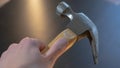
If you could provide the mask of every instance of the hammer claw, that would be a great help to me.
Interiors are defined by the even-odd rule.
[[[92,31],[89,31],[88,38],[90,42],[92,51],[93,58],[94,64],[97,64],[98,62],[98,36],[96,35],[99,35]]]

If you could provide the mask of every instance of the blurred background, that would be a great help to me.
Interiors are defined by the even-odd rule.
[[[64,1],[68,3],[72,8],[75,12],[82,12],[86,14],[95,24],[97,27],[99,31],[99,63],[96,65],[93,64],[93,61],[90,46],[88,39],[86,38],[78,42],[70,49],[61,56],[60,59],[58,59],[56,64],[55,64],[54,68],[120,68],[120,22],[120,0],[11,0],[11,1],[1,8],[0,9],[0,54],[6,50],[11,43],[17,43],[23,38],[27,36],[31,37],[36,38],[42,41],[47,45],[48,44],[63,30],[64,30],[67,22],[66,22],[62,19],[56,15],[56,7],[59,2]]]

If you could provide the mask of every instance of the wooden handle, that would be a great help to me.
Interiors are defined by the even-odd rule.
[[[68,28],[66,29],[59,34],[50,44],[49,42],[49,45],[41,52],[44,53],[51,47],[52,47],[52,46],[56,41],[57,40],[61,38],[65,38],[68,42],[68,45],[67,43],[65,50],[64,48],[64,52],[69,49],[69,48],[73,46],[73,45],[77,40],[77,35]]]

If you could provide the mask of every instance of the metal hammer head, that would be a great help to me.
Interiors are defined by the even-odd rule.
[[[83,13],[77,13],[73,12],[73,11],[70,6],[66,3],[64,2],[60,2],[57,7],[57,9],[56,13],[60,16],[62,17],[63,16],[67,17],[68,19],[69,17],[70,22],[67,26],[67,28],[71,29],[71,30],[79,36],[83,36],[88,38],[90,42],[92,50],[93,58],[95,64],[98,63],[98,42],[99,44],[98,39],[98,31],[94,23]]]

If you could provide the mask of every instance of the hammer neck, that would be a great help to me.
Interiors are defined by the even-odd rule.
[[[76,15],[72,12],[68,12],[70,13],[66,13],[65,16],[66,16],[72,21],[74,19],[74,15]]]

